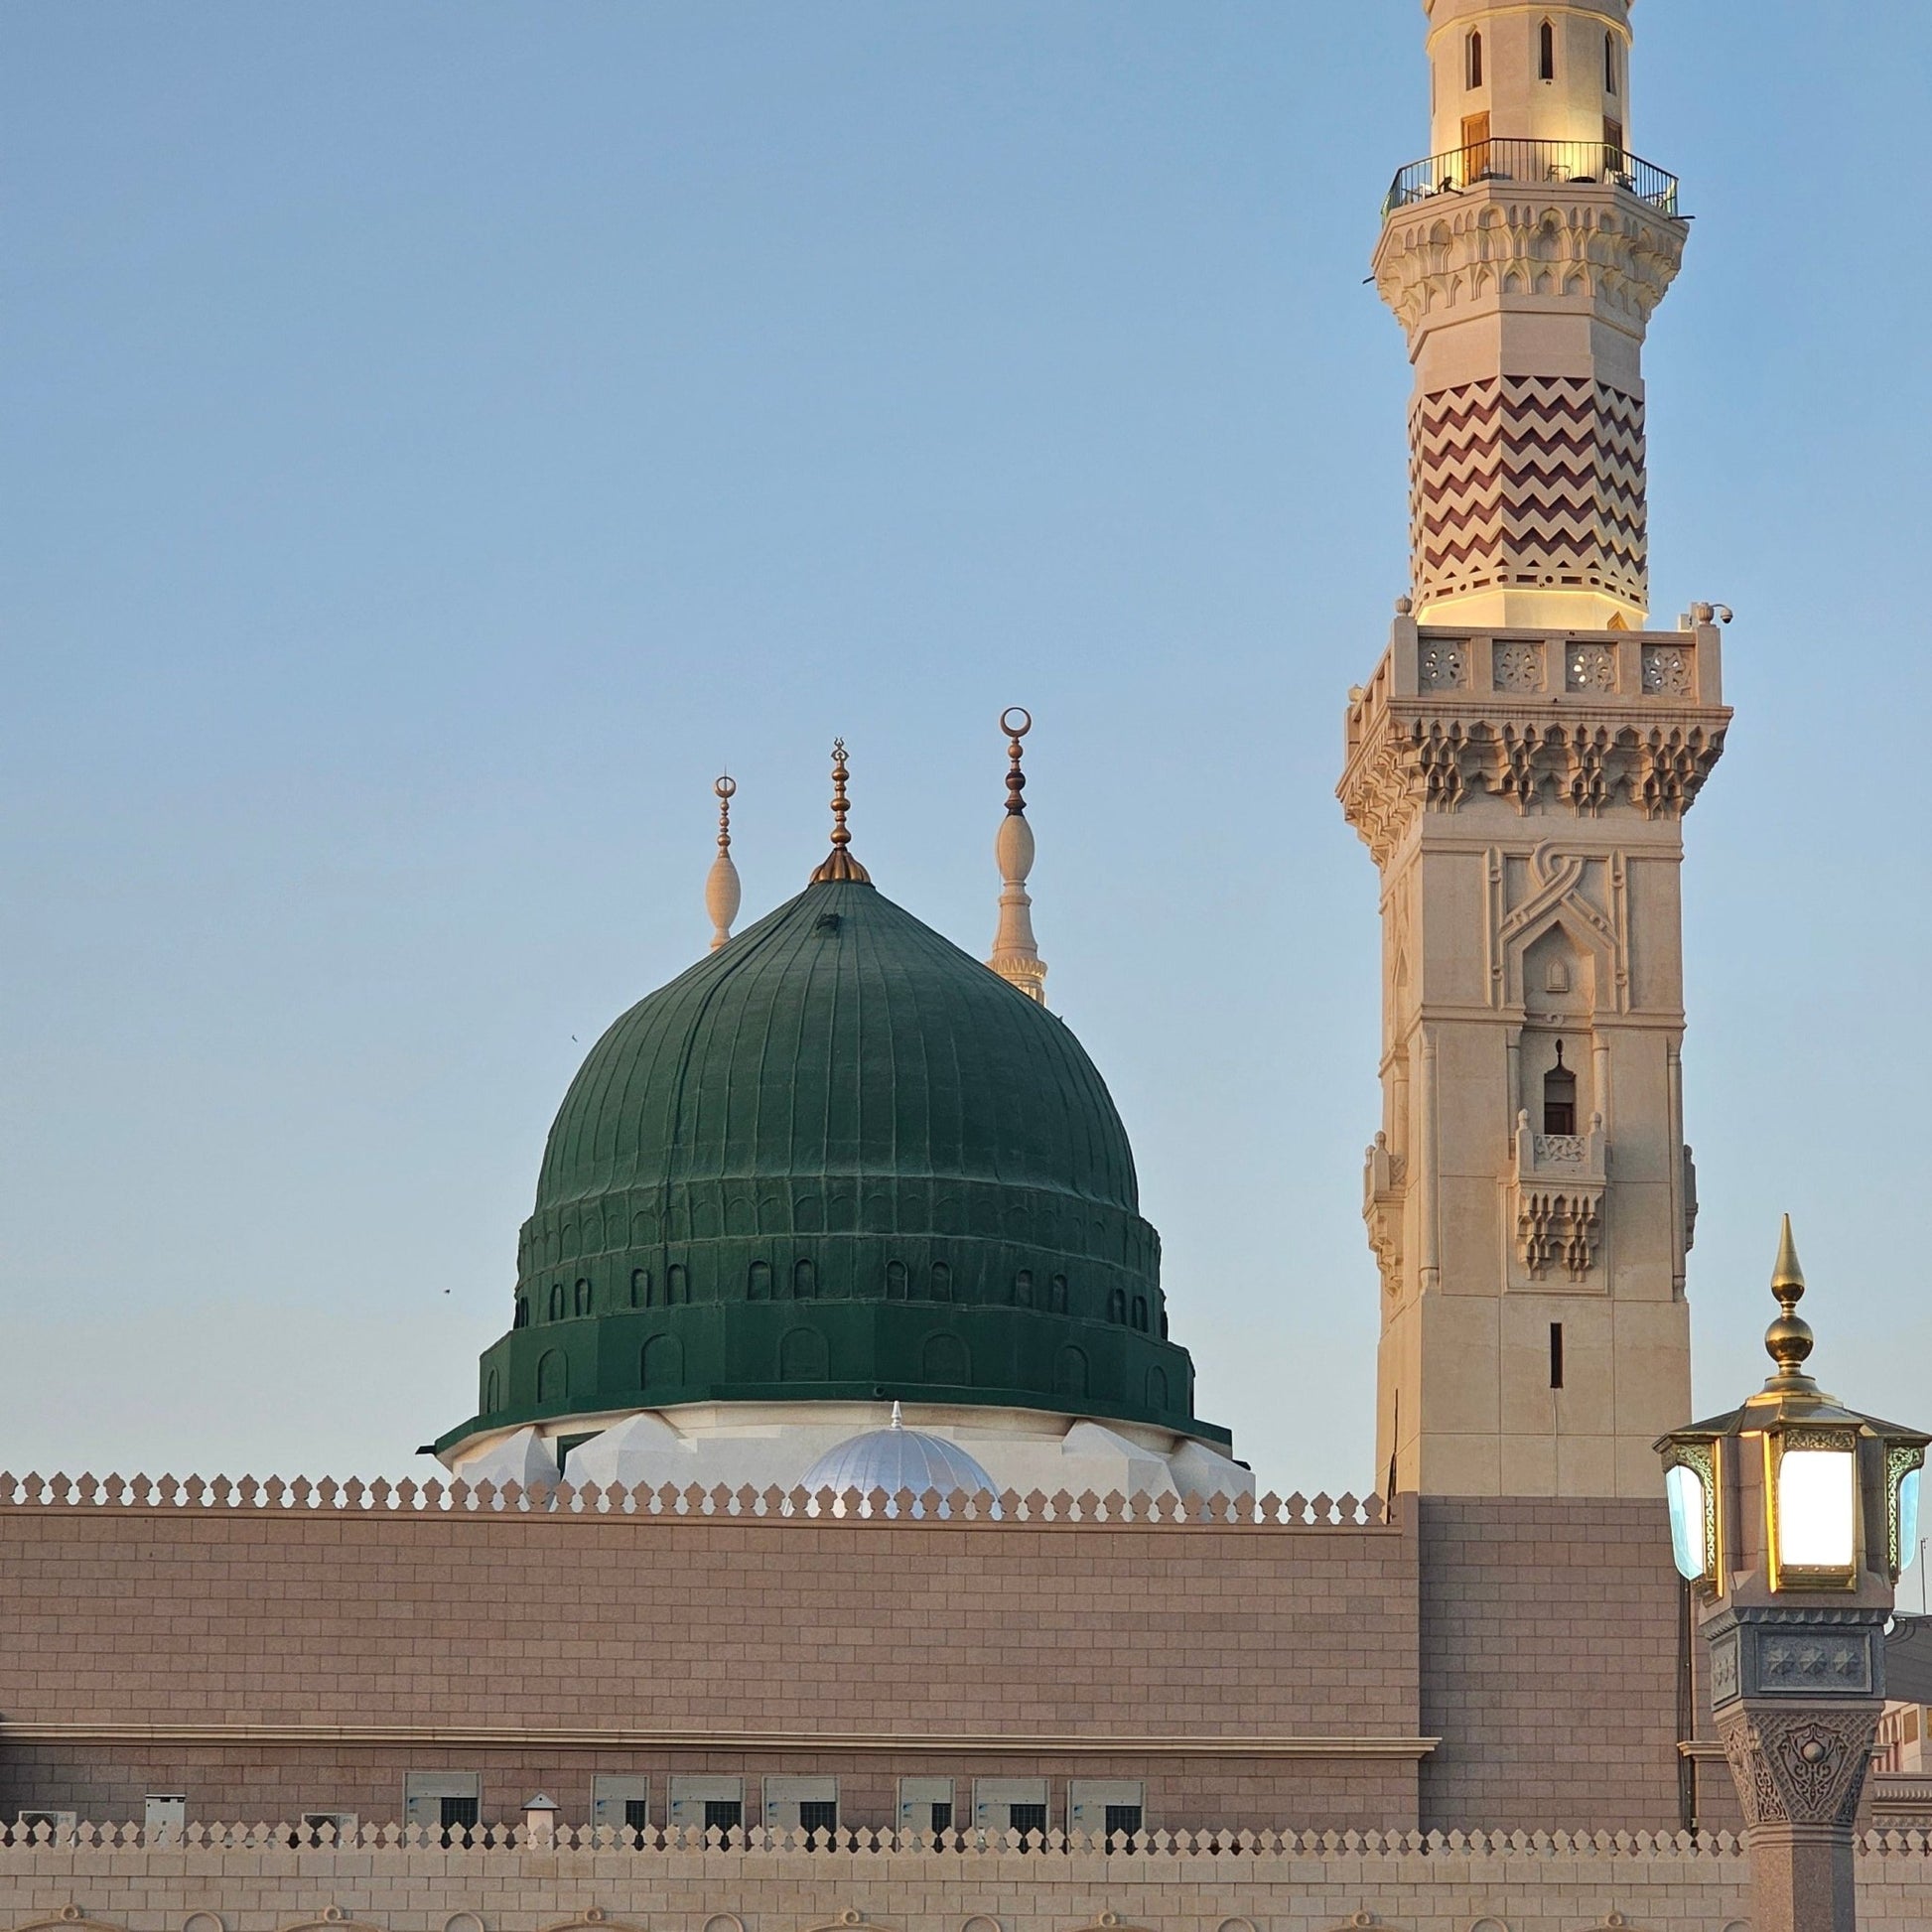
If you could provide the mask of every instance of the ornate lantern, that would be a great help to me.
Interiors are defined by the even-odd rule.
[[[1848,1932],[1852,1924],[1852,1835],[1883,1694],[1883,1635],[1898,1579],[1915,1552],[1918,1486],[1929,1436],[1847,1409],[1805,1374],[1814,1334],[1795,1310],[1805,1288],[1787,1216],[1772,1285],[1781,1311],[1765,1337],[1776,1371],[1738,1410],[1660,1439],[1676,1564],[1695,1591],[1700,1624],[1710,1646],[1712,1707],[1744,1809],[1751,1847],[1758,1925]]]

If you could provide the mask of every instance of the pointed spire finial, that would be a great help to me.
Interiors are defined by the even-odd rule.
[[[845,742],[841,738],[834,741],[832,771],[834,794],[831,804],[834,820],[830,854],[811,875],[810,883],[870,883],[870,874],[849,852],[850,834],[846,824],[849,807],[846,788],[849,773]]]
[[[1794,1311],[1807,1289],[1793,1239],[1790,1215],[1783,1216],[1780,1245],[1770,1285],[1780,1308],[1780,1315],[1766,1331],[1765,1346],[1778,1368],[1769,1386],[1811,1386],[1802,1369],[1814,1346],[1813,1330]]]
[[[731,854],[730,809],[738,785],[728,774],[723,774],[714,783],[713,790],[719,801],[719,826],[716,856],[707,878],[705,895],[706,910],[715,928],[709,949],[714,952],[724,946],[732,936],[730,928],[742,904],[742,885]]]
[[[996,838],[995,857],[1004,883],[999,901],[999,920],[988,967],[1037,1004],[1044,1005],[1043,984],[1047,969],[1038,953],[1031,919],[1032,901],[1026,888],[1035,854],[1035,840],[1026,813],[1022,740],[1034,726],[1030,713],[1022,707],[1011,707],[1001,715],[1000,728],[1007,736],[1010,763],[1007,778],[1006,814]]]

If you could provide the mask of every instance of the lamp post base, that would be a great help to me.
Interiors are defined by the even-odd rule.
[[[1721,1709],[1716,1719],[1744,1812],[1753,1897],[1752,1932],[1855,1932],[1854,1830],[1882,1704],[1874,1699],[1806,1703],[1746,1698]]]
[[[1855,1932],[1854,1838],[1850,1828],[1785,1824],[1754,1827],[1746,1835],[1751,1875],[1753,1932]]]

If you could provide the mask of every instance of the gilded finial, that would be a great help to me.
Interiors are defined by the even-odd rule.
[[[870,874],[848,851],[851,836],[846,824],[849,807],[846,787],[849,774],[846,747],[842,738],[834,742],[832,772],[835,793],[830,803],[834,819],[830,854],[811,875],[810,883],[870,883]]]
[[[1778,1368],[1772,1386],[1811,1386],[1802,1369],[1814,1346],[1813,1330],[1794,1311],[1807,1289],[1795,1246],[1789,1214],[1784,1215],[1780,1244],[1771,1282],[1772,1292],[1780,1307],[1780,1315],[1766,1331],[1765,1346]]]
[[[1035,854],[1034,835],[1026,814],[1022,741],[1034,724],[1026,708],[1015,706],[1002,713],[999,726],[1008,739],[1009,768],[1006,780],[1006,813],[996,837],[995,856],[1003,881],[995,942],[987,966],[1031,1000],[1043,1005],[1043,983],[1047,969],[1038,953],[1031,919],[1032,900],[1026,889]]]
[[[730,809],[738,785],[728,774],[723,774],[714,783],[713,790],[719,801],[718,850],[706,882],[706,908],[715,928],[709,949],[715,951],[724,946],[732,936],[730,928],[742,904],[742,886],[731,854]]]

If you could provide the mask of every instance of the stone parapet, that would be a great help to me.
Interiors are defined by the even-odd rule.
[[[1419,625],[1405,607],[1398,612],[1387,650],[1368,684],[1350,691],[1345,727],[1345,767],[1336,792],[1350,823],[1383,867],[1424,812],[1452,813],[1483,799],[1501,801],[1517,815],[1593,820],[1625,808],[1647,820],[1676,819],[1688,810],[1720,758],[1731,715],[1722,701],[1721,630],[1705,606],[1685,629],[1673,631],[1530,631]]]
[[[69,1844],[0,1844],[0,1906],[13,1926],[101,1932],[1330,1932],[1357,1927],[1420,1932],[1725,1932],[1748,1910],[1746,1863],[1734,1839],[1641,1834],[1179,1834],[1117,1850],[1057,1838],[1024,1851],[1005,1838],[966,1843],[842,1833],[835,1849],[806,1850],[794,1835],[753,1834],[750,1844],[661,1838],[583,1845],[568,1825],[534,1847],[507,1833],[486,1847],[408,1842],[399,1827],[364,1828],[349,1845],[294,1849],[289,1825],[213,1828],[161,1846],[83,1826]],[[1862,1841],[1856,1871],[1862,1932],[1912,1932],[1932,1919],[1932,1862],[1924,1836],[1875,1833]]]
[[[485,1513],[673,1518],[697,1517],[791,1526],[813,1518],[912,1529],[1118,1525],[1232,1528],[1354,1529],[1383,1527],[1391,1521],[1383,1498],[1373,1495],[1221,1496],[1005,1491],[998,1498],[964,1491],[899,1493],[688,1485],[638,1486],[494,1484],[490,1482],[228,1477],[0,1475],[0,1512],[15,1509],[258,1512],[284,1517],[319,1514],[372,1517]]]

